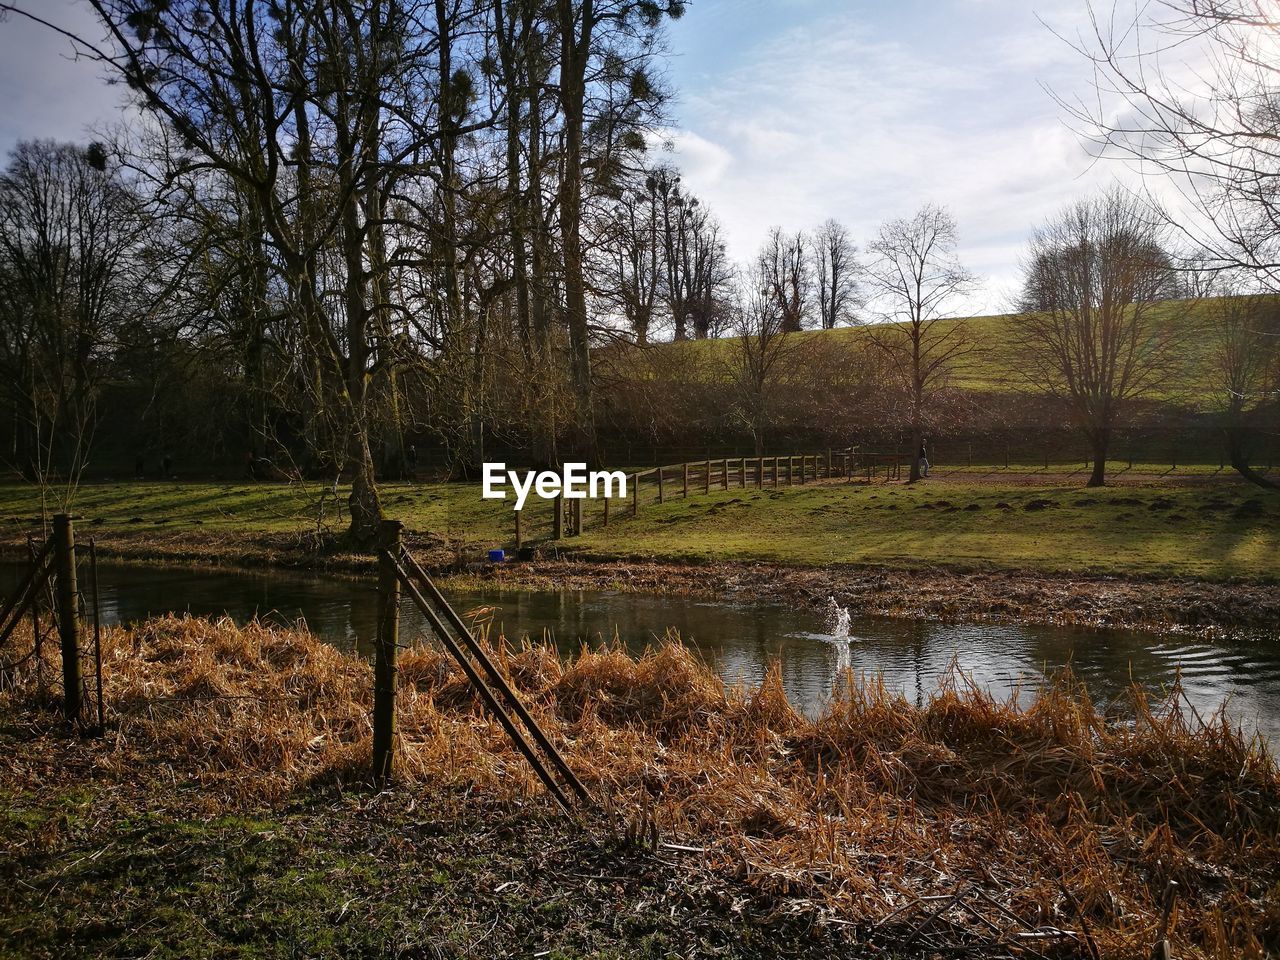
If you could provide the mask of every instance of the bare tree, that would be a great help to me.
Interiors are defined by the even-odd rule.
[[[736,397],[732,412],[751,432],[757,456],[763,453],[766,432],[772,418],[771,391],[791,351],[793,342],[784,313],[772,285],[773,276],[762,259],[743,284],[735,310],[733,349],[731,354],[730,369]]]
[[[1046,223],[1032,237],[1024,282],[1024,312],[1017,320],[1018,367],[1029,386],[1067,404],[1075,422],[1089,444],[1094,465],[1088,486],[1104,485],[1107,459],[1115,426],[1129,404],[1168,385],[1179,369],[1178,348],[1187,327],[1177,314],[1186,314],[1186,301],[1163,305],[1177,288],[1177,272],[1165,247],[1166,230],[1143,202],[1117,189],[1098,197],[1074,203]]]
[[[832,329],[838,325],[854,322],[854,312],[859,305],[859,293],[857,251],[849,236],[848,229],[834,219],[828,219],[815,232],[811,245],[813,271],[817,279],[819,312],[823,329]]]
[[[964,321],[948,314],[973,287],[974,276],[962,266],[956,254],[957,227],[947,210],[927,204],[911,217],[886,222],[868,248],[870,258],[865,274],[869,292],[877,305],[881,322],[869,328],[872,341],[884,354],[907,396],[907,418],[912,448],[909,481],[914,482],[920,478],[920,459],[917,455],[924,442],[931,395],[951,371],[955,363],[976,348]]]
[[[797,332],[801,330],[809,312],[812,293],[811,263],[808,254],[808,243],[803,233],[785,234],[781,228],[776,227],[771,230],[757,259],[757,274],[774,299],[785,332]]]
[[[1224,436],[1229,462],[1240,475],[1253,484],[1271,490],[1280,490],[1280,483],[1255,469],[1251,462],[1251,448],[1256,438],[1270,434],[1273,440],[1280,424],[1280,307],[1271,296],[1233,294],[1208,301],[1205,308],[1212,335],[1214,392],[1220,399]]]
[[[15,451],[18,468],[45,486],[55,475],[68,483],[64,506],[85,466],[95,421],[99,389],[123,326],[142,312],[143,240],[149,222],[142,199],[124,182],[101,144],[85,147],[47,142],[20,143],[0,180],[0,355],[7,392],[14,398],[14,421],[22,425],[20,449]]]
[[[1137,160],[1143,170],[1160,175],[1158,185],[1175,185],[1196,215],[1170,221],[1170,226],[1191,241],[1201,268],[1219,271],[1243,268],[1264,274],[1274,289],[1280,281],[1280,79],[1276,67],[1274,40],[1279,20],[1271,4],[1258,0],[1157,0],[1101,13],[1090,3],[1091,31],[1071,44],[1094,65],[1096,98],[1059,101],[1097,155]]]
[[[681,0],[555,0],[555,25],[560,37],[558,101],[562,117],[563,156],[557,194],[564,290],[564,310],[570,350],[570,363],[583,436],[579,440],[594,461],[596,450],[586,289],[586,262],[582,231],[588,160],[591,151],[590,134],[605,134],[605,143],[596,142],[596,167],[607,174],[612,146],[639,137],[635,130],[640,114],[617,110],[609,91],[625,78],[629,104],[642,101],[655,110],[661,98],[644,62],[657,41],[657,32],[664,17],[679,18],[685,10]],[[593,87],[604,86],[603,108],[590,117]]]
[[[650,173],[639,183],[624,186],[615,200],[604,209],[598,231],[599,252],[594,261],[593,284],[599,296],[609,308],[620,313],[638,344],[643,346],[648,342],[657,303],[663,262],[656,175]]]

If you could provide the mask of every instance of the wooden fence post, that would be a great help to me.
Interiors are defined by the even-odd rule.
[[[372,771],[375,784],[380,790],[391,780],[393,769],[397,659],[399,636],[399,616],[400,584],[396,571],[401,551],[402,525],[397,520],[383,520],[379,532],[378,620],[374,664],[373,741]]]
[[[722,489],[727,491],[729,488],[729,476],[728,465],[729,461],[727,458],[722,461]]]
[[[710,490],[711,464],[711,459],[706,459],[704,466],[704,494],[709,494]]]
[[[638,515],[640,474],[638,473],[633,477],[632,504],[631,514],[633,518]]]
[[[560,540],[563,538],[563,499],[562,494],[558,493],[552,500],[553,508],[553,539]]]
[[[779,485],[779,475],[780,467],[779,458],[775,456],[773,459],[772,486],[776,489]]]
[[[800,460],[800,485],[804,485],[806,482],[806,469],[808,457],[804,455],[801,455]]]
[[[62,656],[64,697],[63,708],[66,719],[73,722],[78,721],[81,712],[83,695],[80,654],[74,531],[71,516],[59,513],[53,519],[53,529],[56,579],[56,604]]]
[[[609,522],[609,502],[611,498],[607,495],[608,491],[606,489],[606,494],[603,498],[603,526],[607,527]]]
[[[763,488],[764,480],[764,470],[765,458],[761,456],[757,458],[757,489]]]
[[[661,504],[665,502],[664,487],[664,470],[662,466],[658,466],[657,471],[658,495],[658,503]]]
[[[583,498],[575,498],[573,501],[574,525],[573,534],[576,537],[581,537],[583,528]]]
[[[746,469],[745,465],[746,457],[741,457],[739,464],[739,487],[745,489],[746,485]]]

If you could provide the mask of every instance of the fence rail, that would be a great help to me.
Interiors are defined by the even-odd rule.
[[[769,456],[708,458],[640,469],[626,474],[630,491],[626,502],[604,496],[597,501],[560,496],[550,499],[549,515],[536,516],[530,507],[514,511],[514,544],[518,550],[541,540],[557,540],[578,536],[590,527],[606,526],[624,516],[635,517],[642,507],[734,488],[779,488],[835,480],[871,482],[882,474],[887,479],[900,479],[905,458],[898,453],[878,453],[851,449]],[[587,503],[598,504],[588,512]]]

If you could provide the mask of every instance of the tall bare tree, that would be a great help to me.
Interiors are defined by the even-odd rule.
[[[927,204],[910,217],[886,222],[868,248],[869,260],[865,273],[869,293],[873,297],[881,322],[869,328],[872,342],[883,353],[906,394],[911,451],[910,482],[920,479],[920,462],[917,454],[924,443],[931,396],[951,372],[957,361],[974,351],[975,343],[964,320],[949,314],[972,289],[975,277],[961,264],[956,253],[958,236],[955,221],[945,209]]]
[[[1193,214],[1170,218],[1169,225],[1193,245],[1199,267],[1211,270],[1247,269],[1267,275],[1273,289],[1280,288],[1280,149],[1280,75],[1276,68],[1274,40],[1280,18],[1265,0],[1155,0],[1141,4],[1116,4],[1109,10],[1089,4],[1092,30],[1070,43],[1093,65],[1098,96],[1084,100],[1059,99],[1062,106],[1097,154],[1138,161],[1142,170],[1159,176],[1152,183],[1153,191],[1172,185],[1179,189]]]
[[[1186,333],[1186,301],[1167,306],[1163,303],[1178,289],[1177,272],[1165,247],[1166,231],[1144,203],[1118,188],[1098,197],[1074,203],[1046,223],[1032,237],[1024,281],[1023,308],[1017,322],[1018,367],[1030,387],[1066,403],[1077,426],[1089,444],[1094,465],[1088,486],[1104,485],[1107,459],[1115,428],[1128,404],[1165,388],[1181,366],[1178,348]]]
[[[247,194],[280,263],[317,393],[317,407],[338,447],[330,453],[351,474],[350,535],[358,542],[372,541],[381,513],[375,478],[368,388],[385,356],[378,350],[377,322],[381,310],[375,273],[387,268],[379,243],[383,206],[403,172],[441,132],[439,100],[450,101],[452,91],[433,90],[436,11],[388,0],[318,2],[289,0],[255,3],[151,2],[147,0],[90,0],[111,39],[109,50],[81,44],[134,90],[151,116],[184,139],[184,152],[166,159],[176,173],[195,166],[227,178]],[[466,131],[455,123],[448,127],[453,136]]]
[[[1246,480],[1265,489],[1280,490],[1280,482],[1254,468],[1251,455],[1257,440],[1267,436],[1273,443],[1280,430],[1280,307],[1272,296],[1235,294],[1208,300],[1205,305],[1212,346],[1211,388],[1219,398],[1227,455],[1232,466]]]
[[[1106,10],[1090,8],[1092,31],[1071,43],[1092,64],[1098,96],[1087,101],[1060,99],[1060,103],[1098,155],[1138,162],[1155,194],[1170,185],[1179,191],[1184,211],[1167,223],[1180,237],[1198,271],[1211,277],[1243,271],[1262,279],[1270,292],[1280,291],[1280,85],[1273,48],[1279,19],[1271,4],[1257,0],[1156,0],[1148,4]],[[1240,346],[1241,338],[1220,328],[1235,322],[1218,314],[1219,332]],[[1241,459],[1242,475],[1254,483],[1259,475]],[[1230,417],[1241,430],[1252,418]],[[1237,314],[1241,306],[1235,303],[1226,313]]]
[[[146,308],[139,291],[145,288],[144,241],[150,222],[145,206],[101,145],[82,147],[45,141],[20,143],[0,179],[0,359],[4,365],[6,391],[13,397],[15,420],[25,426],[16,466],[41,483],[57,475],[68,482],[68,493],[84,469],[90,449],[100,385],[123,328]]]
[[[831,329],[839,325],[854,322],[854,312],[859,305],[859,292],[857,250],[850,237],[847,228],[834,219],[828,219],[814,233],[811,242],[812,269],[817,281],[818,305],[822,328]]]
[[[757,455],[763,454],[766,434],[773,415],[772,393],[779,375],[785,370],[794,342],[781,305],[772,284],[774,278],[765,261],[760,260],[741,285],[738,302],[735,306],[730,371],[737,398],[732,411],[751,433]]]
[[[560,40],[559,75],[555,90],[561,113],[563,157],[557,194],[559,213],[565,314],[573,384],[579,407],[580,442],[593,460],[596,452],[584,241],[582,229],[591,132],[597,134],[592,167],[608,176],[613,146],[635,143],[637,115],[624,109],[617,109],[618,99],[610,94],[622,80],[633,101],[644,101],[656,106],[660,94],[649,73],[646,57],[653,49],[663,17],[681,17],[685,5],[677,0],[555,0],[555,24]],[[604,88],[603,109],[593,110],[593,91]],[[594,129],[589,129],[588,120],[595,120]]]
[[[811,263],[808,254],[808,242],[803,233],[787,234],[775,226],[770,232],[758,256],[757,272],[776,303],[784,329],[788,332],[799,332],[811,310],[812,284]]]

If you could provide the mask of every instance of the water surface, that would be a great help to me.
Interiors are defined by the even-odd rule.
[[[1159,695],[1180,675],[1189,701],[1206,717],[1225,702],[1231,718],[1280,746],[1280,643],[1269,639],[1208,642],[1170,635],[1046,626],[947,624],[918,620],[854,617],[847,646],[831,642],[824,611],[797,605],[724,603],[643,594],[593,591],[488,590],[445,593],[460,613],[491,607],[493,622],[509,637],[546,638],[566,654],[616,636],[637,651],[674,628],[730,682],[758,684],[772,660],[780,661],[785,689],[791,702],[811,716],[821,710],[845,665],[857,673],[882,674],[888,686],[917,702],[929,696],[954,661],[982,687],[1002,696],[1033,686],[1046,673],[1070,664],[1100,704],[1117,697],[1135,680]],[[312,632],[344,649],[368,653],[375,632],[376,592],[374,581],[278,571],[236,572],[103,563],[99,570],[103,623],[127,623],[170,612],[231,617],[241,623],[256,616],[280,623],[304,622]],[[406,602],[402,612],[402,635],[407,642],[426,629],[416,609]],[[16,563],[0,564],[0,593],[11,593],[23,568]],[[86,567],[81,585],[88,590]]]

